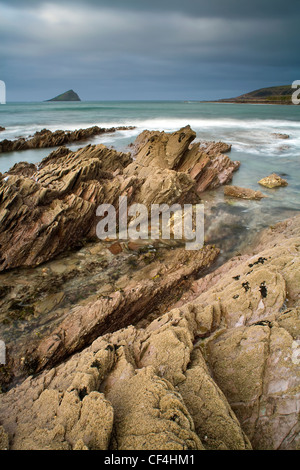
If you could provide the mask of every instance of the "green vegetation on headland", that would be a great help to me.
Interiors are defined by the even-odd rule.
[[[45,100],[49,102],[54,101],[81,101],[81,100],[77,93],[76,93],[72,90],[70,90],[57,96],[49,100]]]
[[[248,103],[271,104],[292,104],[292,95],[295,90],[289,85],[285,85],[281,86],[278,86],[259,89],[239,96],[235,98],[225,99],[221,99],[217,102],[232,103]]]

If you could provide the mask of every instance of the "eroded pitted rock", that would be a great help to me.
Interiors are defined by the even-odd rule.
[[[42,129],[41,131],[37,131],[34,135],[27,138],[22,137],[12,141],[7,139],[0,141],[0,153],[40,148],[48,148],[65,145],[70,143],[84,141],[105,133],[112,133],[121,130],[134,129],[131,127],[105,128],[99,128],[97,125],[89,128],[72,131],[68,131],[58,130],[53,132],[47,129]]]

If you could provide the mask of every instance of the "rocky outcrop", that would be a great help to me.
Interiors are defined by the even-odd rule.
[[[163,450],[244,449],[281,449],[299,449],[299,393],[300,277],[299,234],[300,220],[299,216],[264,233],[254,253],[233,259],[209,275],[195,282],[188,301],[173,307],[165,314],[152,321],[145,318],[136,325],[97,338],[90,347],[73,356],[66,362],[35,377],[30,377],[19,386],[0,396],[0,419],[3,434],[11,449],[101,449],[122,450],[142,449]]]
[[[19,164],[10,172],[8,176],[0,181],[0,218],[1,222],[0,237],[0,270],[25,265],[37,265],[76,245],[81,240],[95,235],[96,211],[97,205],[103,202],[113,203],[121,191],[121,182],[113,181],[113,172],[124,168],[131,160],[130,155],[110,150],[101,145],[96,146],[89,146],[77,152],[72,152],[55,159],[48,158],[47,162],[42,162],[40,169],[32,174],[32,166]],[[28,176],[20,176],[25,170]]]
[[[56,102],[77,101],[81,101],[77,93],[72,90],[67,91],[49,100],[46,101],[50,102]]]
[[[72,131],[68,131],[58,130],[53,132],[46,129],[36,132],[33,136],[28,138],[29,139],[22,138],[12,141],[6,139],[0,142],[0,153],[32,149],[57,147],[77,142],[85,141],[99,135],[107,133],[112,133],[121,130],[129,130],[134,128],[132,127],[102,128],[94,126],[89,128]]]
[[[0,304],[0,337],[5,340],[7,361],[5,369],[0,370],[0,385],[4,391],[10,384],[44,368],[58,363],[91,343],[98,336],[136,323],[144,318],[156,317],[164,313],[174,298],[179,298],[188,290],[200,271],[210,266],[220,252],[217,248],[208,246],[197,252],[190,252],[170,241],[170,246],[161,242],[154,242],[154,246],[129,246],[133,243],[119,243],[121,249],[117,257],[110,253],[110,242],[90,243],[78,251],[34,269],[9,272],[1,275]]]
[[[262,191],[257,191],[247,188],[243,188],[236,186],[224,186],[224,195],[230,197],[245,199],[255,200],[259,200],[263,198],[264,198],[268,197],[261,192]]]
[[[5,127],[0,126],[0,132],[4,131],[5,129]]]
[[[141,173],[146,176],[153,171],[153,167],[161,169],[162,171],[171,170],[187,174],[195,184],[195,189],[198,195],[206,190],[216,188],[231,181],[233,174],[240,166],[240,162],[233,162],[223,153],[230,150],[232,146],[222,143],[198,143],[192,144],[197,134],[188,126],[172,134],[166,134],[165,132],[151,131],[145,131],[135,140],[133,157],[134,161],[126,170],[126,174],[130,175]]]
[[[276,174],[274,173],[267,177],[262,179],[258,182],[259,184],[270,189],[274,189],[273,188],[286,186],[288,185],[287,181],[282,178]]]
[[[34,165],[23,163],[16,164],[0,182],[0,271],[21,266],[34,266],[49,260],[68,249],[75,247],[83,240],[95,238],[97,221],[96,214],[97,205],[104,203],[113,204],[117,209],[120,195],[128,196],[128,204],[142,203],[149,208],[151,204],[197,203],[201,201],[199,194],[206,189],[211,189],[230,180],[238,165],[223,154],[213,152],[214,144],[207,145],[207,152],[200,150],[200,144],[190,145],[196,134],[188,126],[172,134],[143,132],[138,138],[135,145],[134,162],[130,155],[106,148],[102,145],[85,147],[73,153],[63,145],[54,151],[42,161],[35,171]],[[221,144],[217,143],[218,152]]]

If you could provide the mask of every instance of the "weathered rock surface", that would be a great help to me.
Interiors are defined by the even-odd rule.
[[[0,126],[0,132],[4,131],[5,129],[5,127]]]
[[[78,242],[95,237],[97,220],[96,209],[99,204],[106,203],[118,207],[119,196],[127,195],[129,205],[133,203],[142,203],[148,207],[152,204],[196,203],[200,202],[199,192],[216,187],[230,180],[233,172],[239,167],[238,162],[233,162],[225,155],[213,152],[214,144],[208,145],[207,152],[200,149],[199,144],[189,145],[196,135],[189,126],[172,134],[143,132],[137,139],[135,161],[127,154],[112,150],[102,145],[88,146],[73,153],[62,145],[45,158],[36,169],[32,164],[20,163],[14,166],[0,182],[0,271],[21,266],[34,266],[49,260],[66,250],[77,246]],[[226,149],[218,142],[217,151]]]
[[[276,174],[274,173],[265,178],[261,179],[258,183],[263,186],[271,189],[273,188],[286,186],[288,185],[287,181],[282,178]]]
[[[225,395],[255,449],[299,449],[300,443],[299,439],[300,357],[300,276],[299,237],[300,219],[299,217],[280,224],[263,235],[254,256],[246,255],[233,259],[208,276],[194,283],[190,297],[186,297],[185,302],[217,309],[222,317],[219,328],[205,340],[199,343],[215,380]],[[182,301],[173,306],[181,309]]]
[[[194,283],[193,296],[187,303],[177,306],[151,322],[145,318],[136,325],[97,338],[90,347],[75,355],[66,362],[35,377],[30,377],[17,387],[0,396],[0,421],[4,438],[8,435],[10,448],[99,449],[179,449],[248,449],[252,446],[257,449],[299,449],[299,403],[300,381],[299,366],[300,308],[300,272],[299,237],[300,217],[278,226],[264,234],[255,253],[231,260],[215,272]]]
[[[138,174],[142,173],[146,178],[153,171],[153,167],[162,169],[162,171],[171,170],[189,175],[190,179],[195,182],[195,190],[199,195],[206,190],[216,188],[231,181],[233,174],[239,167],[241,163],[231,161],[223,152],[231,150],[231,146],[223,143],[206,143],[203,145],[199,143],[192,144],[197,134],[188,126],[172,134],[166,134],[165,132],[151,131],[145,131],[139,135],[134,144],[134,161],[126,170],[126,175]]]
[[[41,168],[32,174],[32,166],[19,164],[8,177],[0,181],[0,270],[21,266],[37,265],[76,245],[81,240],[95,235],[96,211],[97,206],[102,202],[114,203],[117,197],[122,193],[121,182],[113,179],[113,171],[122,170],[131,160],[130,154],[125,154],[108,149],[102,145],[87,147],[74,153],[72,152],[55,159],[47,158],[47,164],[41,163]],[[26,170],[27,177],[19,176]]]
[[[202,312],[187,308],[184,312],[174,311],[155,321],[145,330],[138,330],[132,327],[98,339],[92,346],[62,365],[35,378],[29,378],[21,385],[0,397],[0,420],[10,438],[11,449],[76,448],[107,448],[123,450],[139,449],[194,450],[206,448],[239,449],[251,448],[249,443],[225,398],[213,381],[203,360],[200,350],[194,349],[193,342],[197,328],[210,329],[213,319],[209,311]],[[86,405],[85,421],[81,422],[83,406]],[[90,411],[90,404],[95,400],[98,406]],[[192,383],[193,387],[183,384],[186,380]],[[195,399],[199,405],[199,411],[195,405]],[[192,357],[192,367],[188,366]],[[105,425],[98,425],[102,420]],[[111,433],[113,411],[113,428]]]
[[[290,136],[288,134],[276,133],[271,134],[276,138],[285,140],[290,138]]]
[[[261,192],[262,191],[257,191],[247,188],[243,188],[236,186],[224,186],[224,195],[229,197],[233,197],[237,198],[255,200],[259,200],[263,198],[264,198],[268,197]]]
[[[97,126],[92,126],[94,127],[72,131],[68,131],[58,130],[53,132],[47,129],[45,129],[36,132],[33,136],[28,138],[29,139],[22,138],[12,141],[6,139],[0,142],[0,153],[31,149],[44,148],[48,148],[66,145],[67,144],[87,140],[98,135],[115,132],[119,130],[127,130],[134,129],[131,127],[101,128]]]

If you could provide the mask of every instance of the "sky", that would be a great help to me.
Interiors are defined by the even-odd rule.
[[[0,80],[5,80],[7,91],[7,101],[40,101],[48,99],[72,88],[84,100],[206,100],[233,97],[262,87],[289,84],[300,79],[299,40],[300,0],[131,0],[39,0],[0,0]]]

